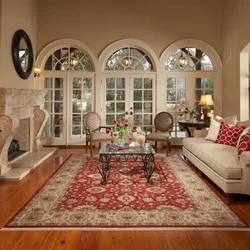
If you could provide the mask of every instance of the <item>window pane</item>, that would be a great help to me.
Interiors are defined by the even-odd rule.
[[[133,95],[134,101],[142,101],[142,91],[140,90],[141,91],[137,90],[132,91],[134,92],[134,97]]]
[[[152,90],[145,90],[144,93],[144,101],[151,101],[152,99]]]
[[[141,102],[137,102],[133,104],[133,107],[134,113],[142,113],[142,103]]]
[[[125,89],[125,78],[117,78],[117,88],[121,89]]]
[[[113,114],[111,115],[106,115],[106,124],[109,125],[114,125],[113,121],[115,120],[115,115]]]
[[[75,113],[81,113],[81,102],[72,102],[72,112]]]
[[[142,115],[140,114],[135,115],[133,117],[134,125],[142,125]]]
[[[53,101],[53,90],[48,90],[47,94],[45,96],[45,100],[48,101]]]
[[[115,99],[115,91],[113,90],[107,90],[106,93],[106,101],[114,101]]]
[[[151,125],[153,123],[152,119],[152,115],[147,114],[145,115],[144,116],[144,125]]]
[[[117,102],[116,105],[116,112],[120,113],[123,112],[124,114],[125,110],[125,103],[123,102]]]
[[[81,115],[77,115],[73,114],[72,117],[72,125],[81,125]]]
[[[153,112],[152,103],[153,102],[145,102],[144,105],[144,113],[152,113]]]
[[[83,78],[83,88],[86,89],[92,89],[92,78]]]
[[[106,113],[115,113],[115,103],[113,102],[106,102]]]
[[[73,87],[74,89],[78,89],[81,88],[82,80],[81,78],[74,78],[73,81]]]
[[[185,90],[178,90],[177,93],[177,101],[181,101],[184,102],[185,100]]]
[[[49,88],[53,88],[53,79],[51,78],[45,78],[44,81],[44,87],[45,89]]]
[[[134,78],[134,89],[141,89],[142,87],[142,78]]]
[[[152,78],[145,78],[144,81],[144,88],[147,89],[152,89]]]
[[[63,111],[63,102],[55,102],[54,105],[54,112],[57,113],[62,113]]]
[[[176,87],[176,78],[168,78],[167,81],[167,89],[175,89]]]
[[[185,90],[186,87],[185,82],[186,84],[185,78],[178,78],[176,79],[177,81],[177,88],[184,88]]]
[[[63,90],[55,90],[55,101],[62,100],[63,100]]]
[[[90,90],[85,90],[81,93],[83,93],[82,99],[88,101],[90,101],[92,98],[92,91]]]
[[[118,101],[124,100],[125,102],[125,90],[117,90],[116,100],[120,100]]]
[[[63,79],[61,78],[55,78],[55,88],[62,89],[63,87]]]
[[[176,99],[176,91],[174,90],[167,90],[167,101],[175,101]]]
[[[107,78],[106,81],[106,89],[114,89],[115,87],[115,79],[113,78]]]
[[[73,127],[72,128],[72,135],[80,135],[81,133],[81,127],[77,127],[75,126]]]
[[[72,97],[74,100],[81,100],[81,90],[73,90]]]

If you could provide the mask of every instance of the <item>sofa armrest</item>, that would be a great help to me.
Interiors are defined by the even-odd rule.
[[[194,130],[193,135],[195,137],[206,137],[208,133],[208,130],[203,130],[205,129],[201,130]]]
[[[240,163],[239,163],[241,167],[250,167],[250,151],[246,151],[242,153],[240,157]]]

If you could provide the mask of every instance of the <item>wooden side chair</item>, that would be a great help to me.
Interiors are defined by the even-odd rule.
[[[149,141],[155,141],[155,150],[157,153],[157,142],[161,142],[166,143],[166,157],[171,151],[171,132],[173,129],[173,118],[171,114],[167,112],[159,112],[155,117],[154,122],[154,126],[150,126],[146,128],[146,142]]]
[[[111,129],[110,127],[102,126],[101,125],[101,118],[99,114],[95,112],[88,112],[84,117],[84,126],[86,133],[86,153],[87,153],[89,142],[90,144],[90,150],[91,156],[93,155],[92,150],[93,145],[97,142],[99,142],[99,148],[101,143],[102,142],[113,142],[113,138],[110,134],[106,133],[106,129]],[[104,131],[101,131],[101,129],[105,129],[105,133]]]

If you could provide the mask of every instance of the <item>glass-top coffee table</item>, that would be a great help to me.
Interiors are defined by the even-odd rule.
[[[102,177],[102,184],[106,184],[107,183],[107,179],[108,171],[110,168],[110,163],[113,162],[129,162],[127,161],[136,162],[143,162],[142,166],[144,171],[145,171],[147,180],[148,183],[153,184],[153,181],[151,180],[150,179],[156,167],[154,159],[155,152],[154,150],[149,143],[147,143],[143,146],[134,148],[132,149],[128,149],[116,150],[111,148],[111,144],[109,144],[103,143],[98,153],[100,162],[98,165],[98,169]],[[113,163],[112,166],[114,165]]]

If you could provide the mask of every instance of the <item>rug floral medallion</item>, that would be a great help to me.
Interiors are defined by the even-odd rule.
[[[157,168],[152,177],[153,185],[147,182],[141,163],[131,162],[124,162],[112,163],[109,171],[107,184],[101,185],[101,177],[97,168],[99,161],[98,156],[90,157],[86,155],[72,155],[17,215],[7,224],[4,228],[40,228],[85,227],[89,228],[94,227],[108,228],[117,227],[196,227],[242,227],[246,226],[208,187],[178,155],[167,156],[156,153],[155,160]]]

